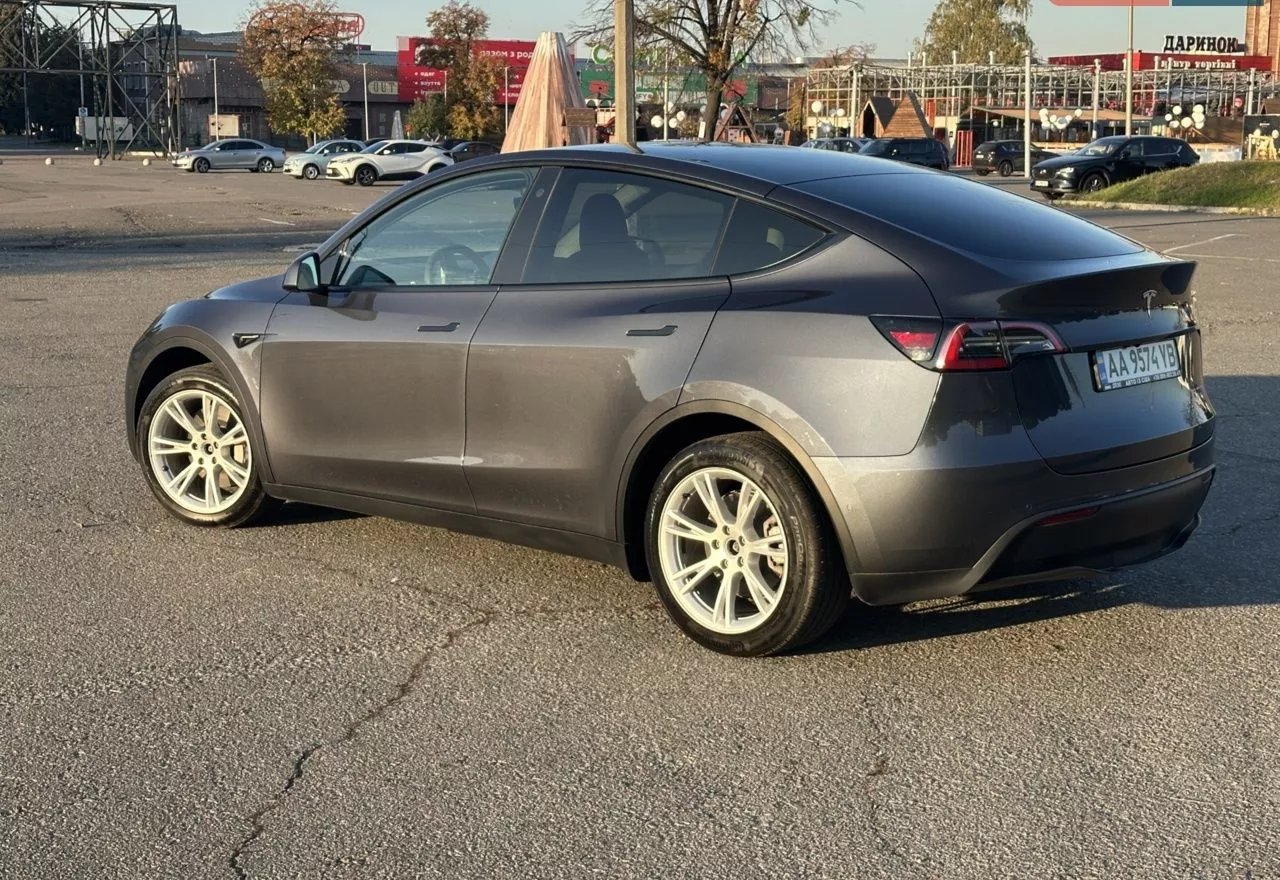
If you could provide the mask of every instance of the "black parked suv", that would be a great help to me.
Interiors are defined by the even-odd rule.
[[[946,149],[941,142],[930,138],[885,138],[877,139],[863,146],[860,155],[891,159],[946,171],[950,164]]]
[[[1050,200],[1075,192],[1091,193],[1118,182],[1135,178],[1148,173],[1195,165],[1200,160],[1198,155],[1184,140],[1155,136],[1113,136],[1099,139],[1075,152],[1038,163],[1032,170],[1031,188]]]
[[[1024,163],[1024,142],[1020,140],[985,141],[975,149],[972,158],[972,169],[976,175],[985,176],[995,171],[1002,177],[1008,177],[1016,170],[1022,170]],[[1033,164],[1056,157],[1060,154],[1046,150],[1033,144],[1031,148],[1031,160]]]

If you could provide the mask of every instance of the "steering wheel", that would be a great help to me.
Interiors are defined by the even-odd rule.
[[[487,282],[490,275],[490,267],[481,255],[470,248],[459,244],[444,245],[434,253],[428,263],[424,280],[429,285],[470,284]]]

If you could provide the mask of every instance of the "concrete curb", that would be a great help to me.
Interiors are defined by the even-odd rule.
[[[1075,206],[1091,208],[1151,212],[1182,213],[1197,213],[1219,215],[1231,215],[1267,217],[1280,216],[1280,210],[1260,208],[1192,206],[1122,202],[1104,202],[1072,199],[1065,201],[1063,206]]]

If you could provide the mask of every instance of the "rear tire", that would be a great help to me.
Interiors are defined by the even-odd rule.
[[[275,167],[274,161],[268,157],[262,157],[257,164],[256,170],[262,173],[271,173]]]
[[[991,173],[990,170],[977,170],[975,169],[974,173],[978,176],[987,176]]]
[[[1001,177],[1008,177],[1012,175],[1013,171],[1013,164],[1008,160],[1004,160],[999,163],[998,172]]]
[[[141,407],[137,431],[145,479],[154,495],[171,515],[185,523],[208,527],[237,528],[267,515],[279,507],[280,502],[267,496],[259,478],[258,457],[248,425],[243,420],[243,409],[231,384],[213,366],[203,365],[174,372],[153,389]]]
[[[820,503],[799,469],[775,443],[762,433],[740,433],[705,440],[685,448],[664,468],[651,495],[645,522],[646,554],[657,592],[673,621],[693,640],[714,651],[735,656],[761,656],[791,650],[821,637],[839,618],[849,603],[850,591],[831,528]]]

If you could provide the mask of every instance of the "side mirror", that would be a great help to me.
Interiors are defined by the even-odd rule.
[[[320,282],[320,262],[317,253],[311,252],[300,257],[292,263],[286,272],[282,286],[286,290],[307,293],[313,293],[322,292],[323,286]]]

